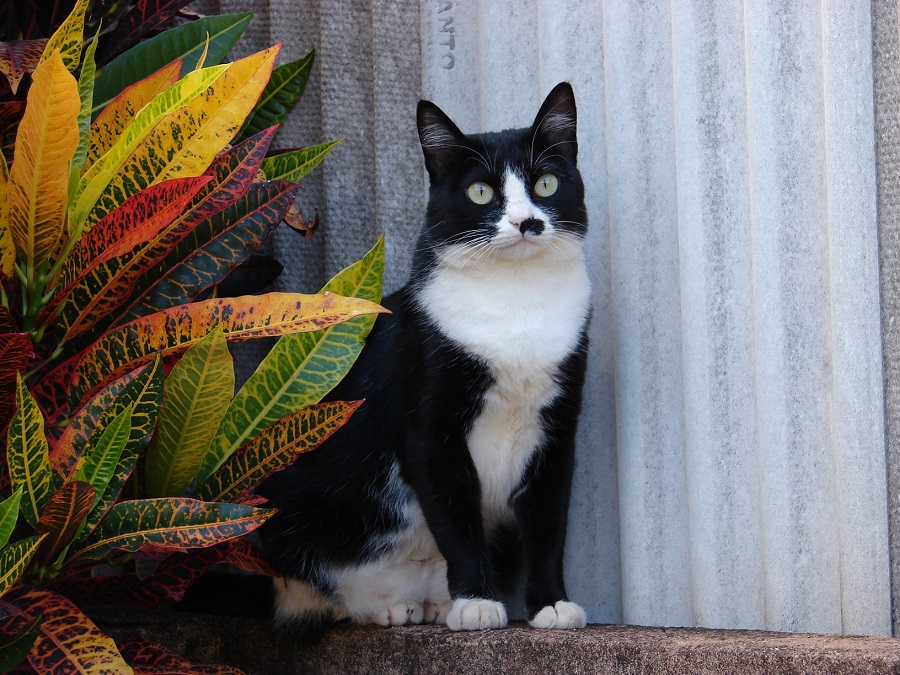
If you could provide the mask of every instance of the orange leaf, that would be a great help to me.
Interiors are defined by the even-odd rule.
[[[173,307],[138,319],[110,331],[93,344],[80,361],[70,393],[70,401],[78,401],[160,353],[164,356],[181,353],[208,334],[214,327],[221,324],[229,341],[240,341],[252,338],[314,331],[340,323],[355,316],[384,312],[382,307],[369,301],[327,293],[314,295],[270,293],[265,295],[209,300]]]
[[[8,191],[10,227],[19,256],[30,262],[40,263],[49,258],[57,244],[64,227],[70,162],[79,141],[78,119],[80,100],[76,80],[66,69],[59,55],[55,54],[40,65],[34,73],[25,112],[17,133],[15,156],[10,172]]]

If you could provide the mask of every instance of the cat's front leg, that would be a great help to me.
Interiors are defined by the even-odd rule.
[[[442,597],[435,605],[435,621],[444,622],[452,630],[479,630],[505,627],[508,615],[504,606],[497,598],[489,550],[485,537],[482,520],[480,490],[476,472],[461,430],[456,436],[446,435],[438,453],[429,448],[419,448],[421,458],[414,471],[415,477],[411,480],[427,523],[439,550],[447,565],[447,588],[452,602],[448,605]]]
[[[576,423],[581,401],[581,392],[586,354],[586,342],[567,359],[560,371],[561,394],[542,414],[544,425],[544,441],[526,476],[523,489],[514,504],[527,563],[528,575],[526,581],[525,604],[529,622],[534,628],[553,629],[582,628],[586,626],[586,613],[580,606],[568,600],[563,579],[563,561],[571,486],[574,464]]]

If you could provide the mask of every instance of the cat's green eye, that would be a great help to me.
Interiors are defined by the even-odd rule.
[[[467,197],[474,203],[480,205],[486,205],[492,201],[494,194],[494,190],[488,185],[482,182],[474,182],[467,189]]]
[[[534,193],[540,197],[548,197],[552,195],[557,191],[559,183],[557,177],[552,174],[545,174],[538,179],[534,186]]]

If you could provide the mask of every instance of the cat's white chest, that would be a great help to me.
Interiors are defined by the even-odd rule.
[[[541,412],[559,393],[556,374],[561,363],[577,347],[589,309],[589,281],[580,251],[562,260],[554,254],[527,261],[502,261],[473,268],[442,267],[437,270],[420,294],[421,303],[431,319],[444,334],[488,366],[494,381],[485,394],[481,412],[473,422],[467,438],[469,450],[479,475],[485,516],[492,521],[507,514],[509,498],[521,480],[530,458],[543,439]]]

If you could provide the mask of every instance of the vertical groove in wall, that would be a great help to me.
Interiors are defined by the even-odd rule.
[[[877,176],[877,199],[880,270],[882,347],[884,373],[885,423],[891,567],[892,622],[894,635],[900,634],[900,9],[894,0],[872,0],[872,18]]]

